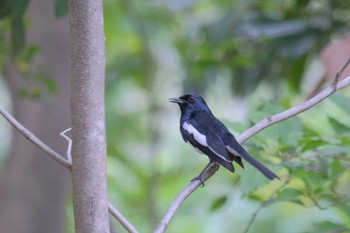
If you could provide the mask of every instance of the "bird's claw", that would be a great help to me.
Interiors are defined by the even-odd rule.
[[[201,187],[204,187],[205,184],[204,183],[201,177],[202,176],[198,176],[194,177],[191,181],[192,182],[196,180],[199,180],[201,184]]]

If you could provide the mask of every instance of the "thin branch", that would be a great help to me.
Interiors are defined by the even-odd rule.
[[[70,129],[72,128],[69,128],[65,130],[60,133],[60,134],[63,138],[67,140],[68,144],[66,155],[67,155],[67,159],[70,164],[72,163],[71,150],[72,146],[72,142],[71,138],[68,137],[65,133],[72,130]]]
[[[259,214],[263,207],[264,207],[273,200],[274,196],[279,192],[291,181],[291,177],[289,177],[285,182],[272,193],[266,201],[262,202],[260,206],[256,209],[252,215],[252,216],[248,224],[243,233],[247,233],[255,220],[258,214]]]
[[[336,86],[338,84],[339,80],[339,79],[344,72],[347,67],[350,63],[350,57],[349,57],[345,64],[343,66],[340,70],[341,71],[338,71],[332,84],[334,86]]]
[[[333,84],[312,98],[303,103],[277,114],[266,118],[262,120],[246,131],[237,137],[237,140],[240,144],[258,133],[269,126],[290,118],[302,112],[303,112],[319,103],[331,95],[335,92],[349,85],[350,85],[350,75],[344,79],[333,85]]]
[[[20,133],[28,140],[34,144],[52,158],[58,162],[66,168],[71,171],[71,159],[69,159],[70,152],[71,148],[70,149],[71,140],[65,133],[70,130],[70,128],[60,133],[60,135],[66,139],[69,143],[67,151],[68,160],[64,159],[63,157],[48,146],[27,129],[21,124],[10,114],[6,111],[0,106],[0,114]],[[109,201],[108,207],[110,214],[115,217],[118,222],[130,233],[138,233],[138,232],[126,218],[122,216],[122,215]]]
[[[1,107],[0,108],[0,114],[19,132],[27,139],[37,146],[40,149],[50,156],[52,158],[68,169],[71,170],[71,163],[65,159],[59,154],[49,147],[32,133],[22,125],[10,114]]]
[[[327,88],[312,98],[301,104],[293,107],[278,114],[265,118],[243,133],[236,138],[239,143],[242,143],[256,134],[269,126],[277,123],[292,117],[314,106],[335,92],[349,85],[350,85],[350,76],[340,81],[338,79],[343,73],[346,68],[350,63],[350,57],[347,61],[337,74],[331,86]],[[161,233],[165,231],[170,222],[178,208],[186,198],[200,186],[200,182],[196,180],[192,182],[179,193],[173,202],[163,218],[157,227],[154,233]],[[208,169],[207,174],[205,174],[208,178],[213,175],[215,171]]]
[[[181,192],[178,194],[166,213],[154,232],[155,233],[160,233],[164,232],[167,228],[174,215],[175,212],[191,193],[195,191],[198,187],[202,185],[201,181],[197,179],[195,179]],[[202,177],[202,181],[204,182],[208,179],[217,171],[219,167],[216,163],[212,163],[207,169],[207,172],[203,173]]]
[[[109,202],[108,205],[109,210],[110,214],[114,216],[123,227],[130,233],[138,233],[138,232],[133,226],[118,210]]]

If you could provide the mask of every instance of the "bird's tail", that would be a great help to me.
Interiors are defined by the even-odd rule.
[[[269,179],[271,180],[275,179],[275,178],[280,180],[280,178],[270,170],[259,162],[246,152],[244,148],[237,143],[233,147],[227,146],[227,148],[229,151],[231,153],[236,156],[239,156],[248,162],[256,168],[262,173]]]

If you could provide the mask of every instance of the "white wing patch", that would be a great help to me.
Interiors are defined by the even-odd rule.
[[[202,145],[207,147],[208,146],[206,136],[202,134],[195,128],[190,124],[189,124],[186,122],[184,122],[182,126],[184,130],[186,130],[188,133],[193,135],[195,140]]]
[[[190,124],[189,124],[186,122],[184,122],[182,126],[184,130],[186,130],[188,133],[193,135],[195,140],[203,146],[207,147],[215,154],[219,157],[228,162],[232,162],[232,161],[219,154],[214,150],[210,147],[208,145],[207,141],[206,136],[202,134],[195,128]],[[199,149],[195,147],[196,150],[203,154]]]

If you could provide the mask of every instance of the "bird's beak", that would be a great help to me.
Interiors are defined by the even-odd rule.
[[[173,103],[176,103],[181,104],[185,102],[185,101],[179,98],[173,97],[168,99],[170,100],[169,101]]]

